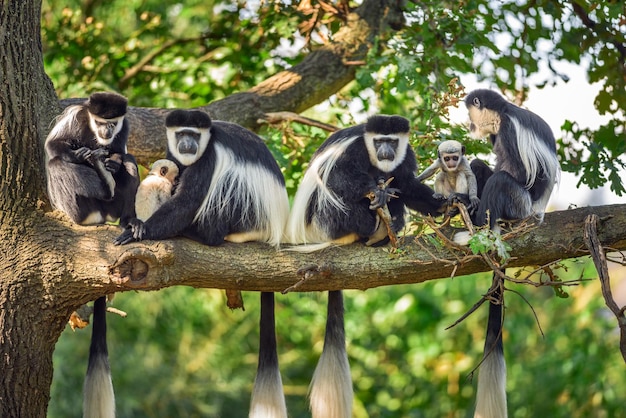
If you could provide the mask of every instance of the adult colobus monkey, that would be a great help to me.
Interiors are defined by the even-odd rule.
[[[468,205],[468,210],[471,212],[478,207],[479,201],[477,194],[477,185],[476,178],[465,156],[465,146],[455,140],[448,140],[440,143],[438,147],[438,153],[436,161],[418,176],[418,181],[422,181],[430,177],[441,170],[436,177],[434,185],[435,194],[436,193],[451,200],[460,200]]]
[[[166,118],[167,139],[167,157],[179,166],[179,181],[173,196],[144,222],[138,222],[123,232],[116,240],[117,245],[145,239],[158,240],[183,235],[208,245],[218,245],[226,241],[238,242],[259,241],[279,246],[288,213],[288,202],[282,172],[261,138],[239,125],[221,121],[212,121],[204,111],[178,109],[169,113]]]
[[[559,164],[557,159],[555,139],[549,125],[536,114],[507,102],[501,95],[489,90],[475,90],[467,96],[465,103],[469,113],[471,134],[475,139],[489,136],[496,156],[496,165],[493,171],[480,160],[473,160],[471,166],[477,177],[480,201],[474,220],[475,225],[484,225],[488,222],[491,229],[498,230],[497,220],[512,220],[521,219],[534,215],[541,221],[551,193],[559,175]],[[479,372],[475,417],[488,418],[502,418],[507,416],[506,395],[506,368],[503,351],[502,336],[503,308],[502,303],[490,302],[489,315],[485,345],[484,359]],[[502,286],[498,286],[492,297],[500,298]],[[494,281],[501,279],[494,273]]]
[[[172,197],[144,222],[136,220],[115,240],[118,245],[145,239],[160,240],[182,235],[208,245],[218,245],[226,241],[236,242],[259,241],[278,246],[281,240],[289,212],[289,204],[283,175],[268,148],[257,135],[238,125],[221,121],[212,121],[206,112],[191,110],[174,110],[166,116],[167,139],[167,157],[179,166],[179,180]],[[273,311],[274,293],[261,293],[261,335],[258,372],[252,397],[250,417],[259,418],[286,418],[287,414],[277,359]]]
[[[433,190],[418,181],[415,175],[417,168],[415,155],[409,144],[409,121],[401,116],[371,116],[366,123],[335,132],[323,143],[313,156],[296,194],[287,230],[287,241],[294,244],[309,244],[291,248],[297,251],[314,251],[333,245],[349,244],[361,240],[368,240],[373,244],[384,244],[387,233],[382,221],[375,210],[387,204],[392,220],[391,227],[395,233],[405,225],[405,205],[426,214],[438,214],[446,200],[433,197]],[[342,291],[330,291],[329,295],[328,314],[323,351],[313,376],[310,391],[310,406],[314,418],[346,418],[351,416],[353,392],[349,365],[345,346],[343,300]],[[393,193],[397,193],[397,198],[389,199]],[[379,228],[385,230],[384,234],[379,234]],[[380,184],[387,184],[387,188],[381,188]],[[374,195],[372,200],[365,196]]]
[[[134,157],[127,153],[127,140],[130,126],[125,118],[127,107],[127,98],[114,93],[100,92],[91,94],[84,103],[67,107],[58,119],[46,140],[48,192],[52,205],[67,214],[75,223],[85,225],[102,223],[119,219],[122,226],[135,216],[134,207],[135,195],[139,182],[138,172]]]
[[[144,221],[148,219],[163,203],[171,198],[173,190],[179,171],[178,167],[175,162],[167,159],[160,159],[153,163],[147,176],[140,184],[137,191],[135,203],[135,210],[137,219]]]
[[[67,214],[73,222],[85,225],[102,223],[119,219],[122,226],[135,216],[134,207],[135,195],[139,182],[138,172],[134,157],[127,153],[127,140],[130,126],[125,118],[127,107],[127,98],[114,93],[101,92],[91,94],[84,103],[67,107],[57,119],[55,125],[46,139],[45,148],[47,155],[47,177],[49,197],[53,206]],[[102,296],[94,304],[92,338],[88,366],[84,386],[84,417],[115,417],[115,402],[108,361],[106,338],[106,297]]]

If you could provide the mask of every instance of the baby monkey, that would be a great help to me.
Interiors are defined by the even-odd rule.
[[[166,159],[161,159],[154,162],[149,173],[146,177],[140,184],[137,191],[135,204],[136,216],[140,220],[145,222],[163,203],[172,197],[173,188],[177,177],[179,173],[179,168],[173,161]]]
[[[470,213],[474,211],[478,206],[480,201],[477,194],[477,183],[476,178],[470,167],[470,165],[465,157],[465,147],[459,142],[455,140],[448,140],[441,143],[438,147],[438,157],[433,164],[421,173],[417,178],[420,182],[434,175],[441,168],[441,172],[436,176],[434,187],[435,192],[434,197],[446,197],[450,203],[459,201],[465,204]]]

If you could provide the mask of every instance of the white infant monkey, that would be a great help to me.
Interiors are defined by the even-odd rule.
[[[465,147],[459,142],[455,140],[448,140],[441,143],[438,147],[438,157],[432,165],[425,170],[418,176],[418,180],[422,181],[432,176],[441,168],[441,172],[436,177],[434,185],[435,195],[441,195],[450,199],[457,199],[465,203],[469,198],[469,203],[466,203],[467,207],[470,212],[477,208],[480,200],[477,195],[477,183],[476,178],[465,156]]]
[[[135,205],[136,217],[142,221],[146,221],[163,203],[171,198],[174,184],[179,172],[178,166],[173,161],[166,159],[161,159],[154,162],[149,173],[146,177],[140,184],[137,191]]]

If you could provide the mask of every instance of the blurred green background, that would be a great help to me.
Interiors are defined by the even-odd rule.
[[[119,417],[246,417],[257,361],[259,305],[257,292],[244,292],[245,310],[229,311],[222,291],[177,287],[156,292],[118,293],[112,305],[128,313],[127,319],[109,314],[109,349]],[[488,273],[424,283],[345,292],[348,350],[355,391],[355,417],[471,417],[475,386],[467,377],[482,356],[487,309],[483,308],[452,329],[444,330],[476,302],[492,280]],[[510,287],[522,294],[532,305],[546,336],[542,336],[530,307],[518,296],[508,291],[504,341],[508,368],[509,416],[515,417],[624,417],[625,366],[618,350],[619,339],[614,320],[606,310],[596,280],[568,289],[569,298],[559,298],[548,288],[535,289],[520,285]],[[280,361],[290,417],[308,417],[306,394],[309,381],[322,348],[327,294],[321,293],[277,295],[277,330]],[[81,417],[81,389],[86,368],[91,327],[73,332],[68,328],[58,342],[54,357],[55,370],[49,417]],[[568,262],[568,277],[595,277],[593,266],[584,261]]]

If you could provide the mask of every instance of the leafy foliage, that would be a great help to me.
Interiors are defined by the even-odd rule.
[[[483,229],[478,231],[475,235],[473,235],[468,244],[474,254],[478,254],[492,252],[497,255],[501,265],[504,265],[511,256],[509,252],[511,249],[510,245],[504,241],[500,235],[495,233],[489,229]]]

